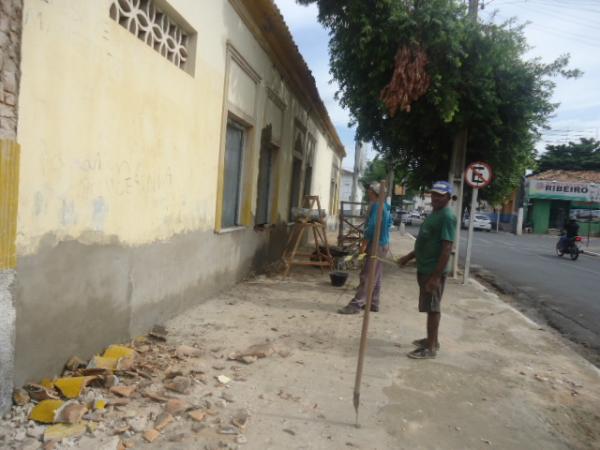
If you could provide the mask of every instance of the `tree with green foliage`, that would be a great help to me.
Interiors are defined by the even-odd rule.
[[[568,144],[554,145],[547,145],[545,153],[540,156],[537,162],[539,171],[542,172],[548,170],[591,170],[600,171],[600,141],[590,138],[581,138],[579,143],[569,142]]]
[[[381,158],[376,156],[373,160],[369,161],[362,176],[359,181],[363,186],[366,193],[366,191],[369,185],[370,185],[374,182],[378,182],[388,178],[388,164]]]
[[[365,192],[370,184],[374,182],[377,182],[388,179],[390,164],[379,155],[377,155],[374,159],[369,162],[363,174],[359,181],[363,185]],[[407,176],[406,170],[401,166],[395,166],[394,179],[396,184],[400,184],[403,183]],[[415,189],[409,188],[404,195],[405,198],[414,196],[419,192]]]
[[[526,168],[533,166],[535,155],[534,145],[551,114],[558,106],[550,101],[554,86],[551,76],[575,77],[579,72],[567,70],[568,56],[562,56],[548,65],[538,60],[526,60],[524,54],[528,49],[522,27],[511,20],[500,25],[469,20],[463,1],[456,0],[297,0],[303,4],[316,3],[319,8],[319,20],[330,32],[330,63],[332,76],[339,83],[338,100],[349,110],[359,138],[373,143],[375,149],[386,158],[396,159],[408,174],[407,184],[417,188],[428,185],[434,180],[447,178],[454,139],[461,130],[468,130],[468,161],[485,160],[494,167],[495,179],[491,187],[483,190],[483,197],[495,202],[509,194],[519,184]],[[398,71],[396,57],[402,50],[407,55],[424,53],[427,88],[417,100],[413,98],[409,106],[391,114],[382,94]],[[400,74],[400,79],[423,79],[410,73]],[[416,66],[416,57],[405,65],[409,70]]]

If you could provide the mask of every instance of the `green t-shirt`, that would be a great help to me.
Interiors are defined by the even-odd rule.
[[[437,265],[442,249],[442,241],[448,241],[452,242],[455,240],[456,224],[456,216],[450,208],[446,207],[440,210],[432,212],[425,220],[421,226],[419,232],[415,245],[415,252],[418,272],[427,275],[433,273]],[[448,271],[446,267],[445,273]]]

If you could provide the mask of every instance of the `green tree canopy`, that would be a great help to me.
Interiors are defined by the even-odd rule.
[[[484,189],[483,195],[495,202],[509,193],[519,184],[526,168],[533,166],[535,155],[534,145],[549,116],[558,106],[550,101],[555,84],[551,80],[552,75],[577,76],[578,71],[567,71],[568,56],[562,56],[550,64],[524,58],[527,46],[522,27],[510,21],[500,25],[471,21],[461,0],[298,0],[302,4],[317,3],[319,8],[319,21],[330,30],[330,63],[332,76],[339,82],[338,100],[350,111],[360,139],[372,142],[376,150],[400,163],[407,170],[409,186],[417,187],[427,185],[435,179],[447,179],[453,139],[461,129],[468,129],[468,161],[483,160],[492,164],[496,176],[491,188]],[[426,71],[430,82],[426,93],[411,104],[410,111],[400,111],[392,117],[381,99],[381,91],[390,83],[395,67],[395,55],[401,47],[423,49],[427,58]]]
[[[562,170],[595,170],[600,171],[600,141],[590,138],[581,138],[579,142],[569,142],[568,144],[554,145],[550,145],[546,146],[546,152],[539,157],[538,162],[538,171],[544,171],[553,169]]]
[[[366,196],[366,191],[369,185],[374,182],[378,182],[382,180],[387,180],[388,178],[390,163],[386,161],[378,154],[375,158],[368,163],[363,175],[359,181],[363,185]],[[406,168],[396,165],[394,176],[395,184],[399,184],[403,183],[407,176]],[[403,197],[411,197],[417,194],[418,191],[414,189],[408,189]]]

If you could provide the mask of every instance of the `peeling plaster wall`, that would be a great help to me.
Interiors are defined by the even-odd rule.
[[[18,114],[17,107],[20,74],[19,70],[20,56],[22,0],[0,0],[0,180],[0,413],[4,412],[10,407],[13,382],[15,331],[15,272],[14,267],[15,253],[16,211],[19,173],[18,164],[19,149],[16,143],[17,121]]]
[[[17,245],[17,295],[16,383],[57,373],[71,354],[88,357],[109,343],[134,336],[188,308],[280,256],[288,230],[287,225],[292,131],[297,109],[306,111],[278,74],[272,60],[227,0],[211,1],[211,6],[194,0],[155,0],[158,5],[168,5],[197,32],[193,71],[182,71],[108,16],[112,1],[26,0],[23,16],[23,53],[18,135],[22,150]],[[247,219],[246,228],[216,234],[220,173],[224,128],[230,103],[241,107],[252,126],[249,137],[243,213]],[[274,210],[276,227],[261,233],[252,229],[255,208],[260,132],[265,125],[269,80],[277,80],[282,122]],[[259,81],[227,86],[228,46],[234,48]],[[317,188],[325,201],[329,196],[330,159],[323,158],[327,180]],[[319,128],[312,131],[323,153],[333,152]]]

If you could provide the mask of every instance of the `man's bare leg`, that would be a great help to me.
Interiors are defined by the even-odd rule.
[[[427,346],[430,351],[435,352],[438,344],[438,335],[439,325],[441,318],[441,313],[437,312],[429,312],[427,315]]]

